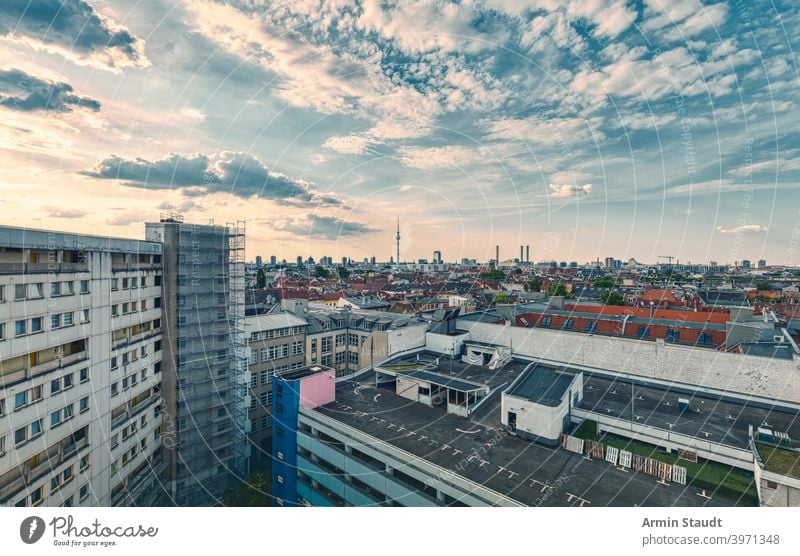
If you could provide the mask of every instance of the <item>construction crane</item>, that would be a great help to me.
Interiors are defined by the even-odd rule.
[[[670,256],[658,256],[658,258],[663,259],[668,259],[668,263],[671,265],[672,264],[672,260],[676,257]]]

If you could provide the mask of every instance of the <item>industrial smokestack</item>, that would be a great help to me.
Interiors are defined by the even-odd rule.
[[[520,255],[519,260],[520,262],[524,262],[524,249],[522,245],[520,247]]]
[[[495,263],[498,267],[499,265],[499,245],[496,245],[496,254]]]
[[[530,251],[530,245],[527,245],[526,248],[526,254],[525,261],[528,263],[530,263],[530,257],[529,259]]]

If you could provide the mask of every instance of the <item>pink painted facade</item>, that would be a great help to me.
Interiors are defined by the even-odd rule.
[[[336,383],[334,370],[327,370],[315,373],[300,379],[300,405],[312,409],[325,404],[335,401],[335,389]]]

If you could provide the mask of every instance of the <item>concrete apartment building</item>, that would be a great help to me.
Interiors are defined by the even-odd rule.
[[[249,437],[252,465],[257,465],[269,460],[271,450],[269,442],[272,434],[272,423],[271,410],[273,395],[273,377],[278,373],[297,369],[303,366],[305,361],[305,331],[308,325],[306,321],[293,313],[281,312],[248,316],[245,320],[245,330],[249,351],[249,396],[248,417],[250,424],[250,432]]]
[[[162,243],[25,229],[0,227],[0,504],[8,506],[98,506],[150,504],[161,489],[158,475],[161,471],[162,417],[160,410],[162,384]]]
[[[165,333],[163,374],[164,378],[164,455],[169,503],[181,506],[219,505],[227,488],[238,484],[246,474],[249,455],[247,408],[247,349],[244,333],[245,280],[244,275],[244,224],[222,226],[187,224],[177,215],[163,215],[160,222],[146,224],[146,239],[163,244],[164,262],[163,317]]]

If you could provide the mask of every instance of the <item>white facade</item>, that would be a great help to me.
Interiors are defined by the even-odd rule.
[[[156,243],[0,227],[0,504],[9,506],[110,505],[144,502],[140,495],[157,493],[152,484],[159,469],[160,428],[161,245]]]

